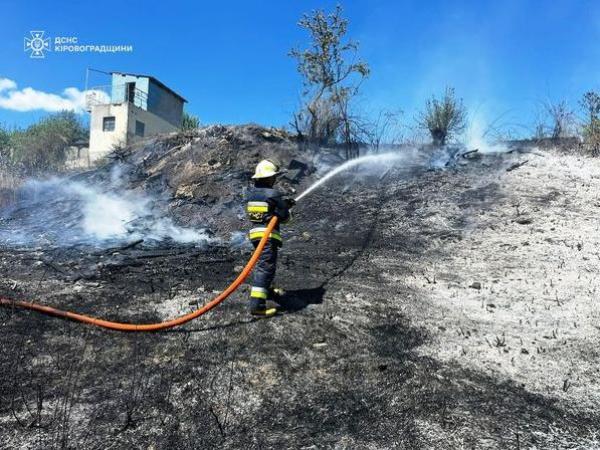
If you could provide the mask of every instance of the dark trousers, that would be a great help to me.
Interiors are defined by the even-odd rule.
[[[278,251],[278,245],[271,240],[268,240],[258,260],[253,272],[253,286],[265,288],[269,289],[275,277]],[[257,247],[259,240],[253,243],[255,248]]]
[[[266,244],[261,254],[253,271],[253,277],[251,293],[251,298],[254,304],[264,304],[269,294],[269,290],[274,279],[276,271],[278,248],[278,244],[271,239]],[[259,241],[252,242],[255,248],[257,247]]]

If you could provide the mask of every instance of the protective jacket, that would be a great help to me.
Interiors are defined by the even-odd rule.
[[[248,218],[254,226],[248,233],[249,239],[254,243],[258,242],[263,236],[269,221],[275,214],[279,220],[269,239],[281,247],[282,241],[279,224],[287,222],[290,218],[290,211],[282,193],[274,189],[270,188],[255,187],[248,193],[246,210]]]

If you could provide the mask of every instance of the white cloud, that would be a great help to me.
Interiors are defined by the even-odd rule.
[[[86,94],[92,94],[103,100],[108,100],[107,94],[99,91],[82,91],[73,87],[66,88],[61,95],[54,94],[36,90],[30,87],[27,87],[19,90],[16,83],[12,80],[4,78],[0,78],[0,108],[23,112],[37,110],[41,110],[51,112],[55,112],[63,110],[71,110],[81,114],[85,110],[86,98]]]
[[[0,78],[0,92],[7,90],[16,89],[16,83],[12,80],[4,78]]]

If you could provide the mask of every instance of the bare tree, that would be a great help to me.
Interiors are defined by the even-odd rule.
[[[402,136],[400,128],[400,118],[403,111],[399,111],[380,110],[375,119],[370,121],[366,121],[361,124],[361,136],[360,140],[368,145],[373,151],[378,152],[384,144],[395,144],[399,142]]]
[[[366,63],[357,59],[358,43],[346,37],[348,22],[342,15],[342,7],[338,5],[332,13],[327,14],[321,10],[315,10],[303,16],[298,24],[309,32],[311,38],[310,47],[304,50],[292,49],[289,54],[296,59],[298,71],[303,78],[304,90],[302,107],[294,116],[292,123],[300,138],[321,145],[331,144],[339,140],[347,146],[347,155],[351,155],[349,148],[352,144],[351,138],[354,134],[350,107],[351,101],[357,94],[361,83],[369,74],[370,70]]]
[[[445,145],[448,139],[462,132],[466,128],[467,112],[463,104],[462,99],[457,99],[453,88],[447,87],[444,94],[439,100],[434,96],[427,100],[425,108],[420,114],[417,119],[418,125],[423,129],[428,130],[435,145]]]
[[[351,103],[352,97],[345,92],[338,100],[339,123],[338,132],[338,138],[344,146],[346,159],[354,158],[359,156],[361,139],[364,120],[359,115],[352,112]]]
[[[554,139],[568,137],[573,127],[575,120],[574,112],[570,109],[566,101],[563,100],[556,103],[548,102],[544,105],[546,112],[552,122],[550,127],[551,131],[550,136]]]
[[[336,134],[340,126],[340,122],[339,105],[334,103],[331,98],[321,98],[311,102],[310,105],[306,105],[294,115],[292,124],[301,140],[303,140],[321,145],[326,145],[334,143],[336,139]]]

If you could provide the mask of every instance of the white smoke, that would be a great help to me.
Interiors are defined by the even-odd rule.
[[[205,232],[179,226],[174,223],[171,218],[162,216],[152,208],[152,204],[155,200],[145,195],[132,190],[124,190],[104,192],[92,186],[76,182],[70,182],[63,185],[64,190],[77,196],[81,199],[81,209],[83,214],[81,228],[86,236],[100,240],[141,239],[153,241],[158,241],[169,239],[181,243],[208,243],[212,240]]]
[[[3,219],[7,222],[0,232],[0,240],[9,243],[24,245],[36,243],[71,244],[110,245],[121,242],[128,242],[141,239],[148,244],[169,240],[181,243],[192,243],[202,245],[219,242],[202,229],[198,230],[179,226],[158,207],[158,201],[147,194],[130,189],[126,189],[121,178],[121,170],[117,168],[112,171],[110,184],[105,186],[59,178],[44,181],[30,180],[23,187],[20,194],[21,200],[9,210],[3,212]]]
[[[504,153],[510,150],[507,145],[500,143],[491,143],[487,136],[489,134],[489,126],[481,113],[476,115],[471,120],[466,135],[466,143],[468,151],[477,149],[481,154]]]
[[[79,196],[82,200],[82,205],[83,219],[81,224],[82,228],[86,234],[100,240],[123,237],[128,234],[127,224],[144,214],[147,202],[144,198],[135,203],[128,199],[112,194],[101,193],[90,187],[77,183],[68,183],[64,188],[74,194]]]

